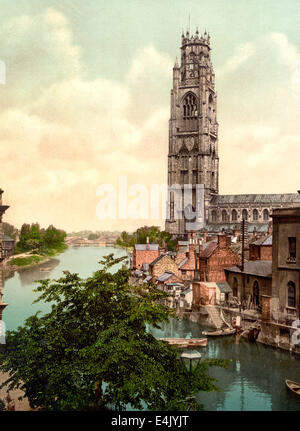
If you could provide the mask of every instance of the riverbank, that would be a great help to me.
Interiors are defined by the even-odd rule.
[[[55,249],[51,249],[47,254],[40,255],[29,252],[13,255],[3,261],[3,271],[4,279],[10,278],[16,271],[21,271],[40,266],[42,266],[46,263],[51,261],[54,257],[64,252],[68,249],[68,244],[62,244],[59,248]]]

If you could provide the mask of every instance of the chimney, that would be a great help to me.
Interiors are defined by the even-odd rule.
[[[227,246],[227,239],[226,235],[218,235],[218,247],[221,248],[226,248]]]
[[[150,249],[149,244],[149,237],[147,237],[146,240],[146,249],[149,250]]]
[[[207,242],[207,231],[204,231],[203,234],[203,241],[206,242]]]
[[[272,225],[269,225],[268,228],[268,235],[271,235],[272,233]]]
[[[257,231],[255,226],[253,229],[253,235],[256,240],[257,238]]]

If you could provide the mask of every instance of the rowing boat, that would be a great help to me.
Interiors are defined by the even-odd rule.
[[[231,335],[235,333],[236,331],[236,329],[226,328],[227,329],[223,329],[214,331],[202,331],[202,334],[206,336],[218,336]]]
[[[300,383],[295,382],[290,380],[285,380],[286,385],[290,391],[291,391],[295,394],[299,396],[300,396]]]

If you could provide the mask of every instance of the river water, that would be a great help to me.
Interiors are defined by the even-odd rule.
[[[300,397],[296,397],[286,389],[284,382],[286,378],[300,382],[300,359],[287,352],[273,349],[258,343],[251,344],[245,340],[241,340],[237,345],[234,336],[208,339],[207,347],[198,348],[203,359],[211,357],[233,360],[227,369],[215,367],[210,369],[210,375],[218,380],[217,385],[221,392],[201,393],[198,397],[199,401],[204,405],[206,410],[238,411],[255,410],[273,411],[300,410]],[[77,273],[82,277],[88,277],[99,268],[99,262],[103,256],[113,252],[118,257],[126,254],[125,250],[109,247],[80,247],[76,248],[70,248],[56,258],[43,265],[50,271],[42,271],[37,267],[21,271],[5,281],[3,295],[3,300],[9,304],[2,315],[8,330],[16,329],[25,319],[39,310],[46,312],[50,309],[49,305],[43,303],[31,304],[39,295],[33,291],[36,286],[35,280],[46,278],[56,279],[62,276],[64,270]],[[207,328],[186,320],[171,319],[169,324],[163,324],[160,330],[151,330],[154,335],[160,337],[201,337],[201,331]]]

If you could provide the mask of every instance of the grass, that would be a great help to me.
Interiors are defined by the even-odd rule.
[[[22,257],[11,259],[9,262],[10,265],[22,266],[26,266],[39,263],[40,262],[45,259],[45,257],[37,255],[33,255],[35,256]]]
[[[27,257],[16,257],[10,260],[9,263],[11,265],[15,265],[20,267],[32,265],[37,264],[42,261],[46,259],[48,257],[53,257],[65,251],[68,247],[65,243],[64,243],[54,248],[56,249],[48,249],[46,253],[40,254],[37,250],[37,254],[31,255]]]

